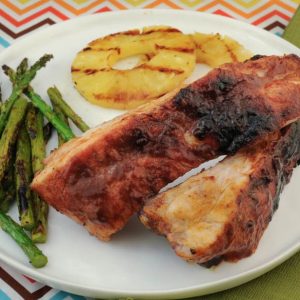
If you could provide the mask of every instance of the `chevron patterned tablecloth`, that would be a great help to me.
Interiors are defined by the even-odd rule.
[[[300,0],[275,0],[271,1],[267,0],[222,0],[218,1],[204,0],[123,0],[114,0],[108,1],[98,0],[94,1],[90,0],[57,0],[53,1],[43,0],[0,0],[0,52],[11,45],[18,38],[22,37],[38,28],[45,27],[82,15],[86,15],[116,10],[120,10],[142,8],[147,9],[156,8],[181,9],[199,11],[217,14],[241,20],[248,23],[258,26],[275,34],[281,35],[300,3]],[[53,289],[16,272],[4,264],[0,262],[0,300],[16,299],[49,299],[53,300],[72,299],[77,300],[86,298]],[[206,299],[251,299],[243,296],[237,289],[237,294],[232,293],[227,295],[220,293]],[[294,275],[299,277],[300,258],[298,254],[285,265],[284,269],[290,268],[292,273],[293,267],[298,267],[298,274],[294,273]],[[273,286],[275,290],[276,282],[274,278],[277,269],[264,276],[261,280],[266,285],[273,281]],[[245,293],[251,291],[252,282],[243,286]],[[300,299],[300,294],[298,298],[281,297],[275,299]],[[256,294],[256,299],[272,299],[270,298],[261,298]],[[270,273],[274,277],[267,277]],[[207,297],[202,297],[198,299],[203,299]]]

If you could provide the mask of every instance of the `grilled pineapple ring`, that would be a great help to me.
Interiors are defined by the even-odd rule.
[[[154,27],[146,27],[142,31],[136,30],[132,30],[111,35],[92,41],[88,46],[78,53],[73,62],[72,67],[72,79],[78,91],[90,102],[106,107],[122,109],[130,109],[157,98],[174,89],[186,79],[192,72],[196,64],[195,45],[190,36],[182,34],[179,30],[169,27],[156,26]],[[126,70],[119,70],[112,68],[119,60],[136,55],[143,55],[143,59],[136,67]]]

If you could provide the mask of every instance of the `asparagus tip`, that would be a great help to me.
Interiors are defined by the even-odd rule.
[[[2,64],[2,69],[6,75],[7,75],[10,68],[8,65],[4,64],[3,66]]]
[[[54,56],[51,54],[44,54],[43,56],[38,59],[38,61],[32,66],[34,67],[38,65],[43,66],[45,66],[48,61],[51,60]]]

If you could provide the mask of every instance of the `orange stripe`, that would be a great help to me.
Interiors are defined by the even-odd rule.
[[[115,0],[110,0],[111,3],[119,9],[123,9],[121,10],[126,9],[128,8],[119,2]]]
[[[261,23],[269,18],[270,18],[275,15],[277,15],[286,20],[289,21],[290,19],[289,17],[282,13],[277,10],[275,10],[271,12],[264,16],[253,22],[252,23],[253,25],[257,25]]]
[[[87,6],[80,9],[77,9],[72,6],[64,1],[62,0],[55,0],[55,2],[73,14],[77,16],[79,15],[87,12],[98,5],[104,2],[104,0],[93,1],[92,3]]]
[[[211,8],[215,6],[221,2],[219,1],[212,1],[212,2],[204,6],[199,8],[198,11],[202,11],[202,12],[206,11]]]
[[[286,3],[285,3],[281,1],[277,1],[275,2],[283,8],[287,10],[292,13],[294,13],[296,10],[296,8],[294,8]]]
[[[282,1],[274,0],[270,1],[259,7],[251,12],[247,13],[234,6],[227,2],[222,0],[218,1],[215,1],[199,9],[199,11],[204,11],[218,4],[220,4],[234,12],[247,19],[252,17],[260,13],[265,10],[274,5],[277,5],[293,13],[295,9],[288,5],[281,2]]]
[[[1,0],[3,4],[16,13],[20,15],[24,14],[44,4],[49,2],[49,0],[41,0],[26,7],[22,9],[16,6],[11,3],[12,1],[5,0]]]
[[[181,7],[172,2],[168,0],[157,0],[145,6],[145,8],[153,8],[159,5],[164,3],[165,4],[172,8],[177,9],[181,9]]]

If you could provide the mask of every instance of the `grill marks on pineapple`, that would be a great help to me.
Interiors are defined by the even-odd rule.
[[[162,67],[158,66],[153,66],[145,64],[142,64],[135,67],[139,69],[150,70],[156,72],[166,73],[183,74],[184,72],[183,70],[179,69]],[[155,45],[156,50],[165,50],[178,52],[183,53],[188,53],[193,54],[194,52],[194,48],[173,47],[169,47],[162,45]],[[113,70],[110,68],[93,69],[89,68],[87,69],[73,68],[72,67],[71,72],[81,72],[86,74],[87,75],[92,75],[98,72],[109,72]],[[108,51],[112,50],[117,51],[119,55],[121,53],[121,49],[119,47],[107,48],[108,49],[101,48],[97,48],[87,47],[82,50],[85,51]],[[155,54],[156,53],[151,53],[147,55],[147,59],[150,60]]]
[[[94,51],[100,51],[98,52],[103,51],[103,52],[110,51],[116,51],[119,55],[121,52],[121,51],[120,47],[116,47],[104,48],[91,47],[87,47],[82,50],[83,52]]]
[[[227,52],[231,58],[233,62],[237,62],[238,61],[237,57],[233,51],[225,41],[223,41],[225,48]]]
[[[94,97],[99,100],[103,100],[103,99],[111,101],[115,103],[120,103],[125,102],[123,101],[132,97],[140,97],[142,96],[145,99],[151,99],[150,94],[146,94],[140,95],[141,94],[137,92],[135,95],[130,95],[127,93],[122,91],[114,94],[102,94],[104,93],[93,94]]]
[[[174,47],[169,47],[162,45],[156,45],[156,49],[164,50],[177,51],[175,52],[189,53],[193,54],[195,50],[194,48],[190,48]]]
[[[159,32],[164,33],[170,33],[174,32],[177,33],[181,33],[181,31],[175,28],[167,27],[166,28],[162,28],[150,30],[148,30],[142,34],[145,35]]]
[[[198,47],[201,51],[202,47],[202,45],[215,40],[222,41],[220,35],[221,34],[216,33],[218,34],[213,34],[209,36],[204,40],[200,43],[196,41],[198,40],[194,40],[194,42],[196,46],[197,49]]]
[[[130,30],[122,32],[119,32],[108,35],[105,38],[104,36],[104,40],[109,40],[115,37],[116,36],[138,36],[142,37],[143,36],[147,36],[151,34],[158,33],[181,33],[181,31],[175,28],[167,27],[166,28],[162,28],[149,30],[144,32],[141,31],[136,29],[134,30]],[[91,42],[91,46],[93,43],[94,42]]]
[[[133,29],[135,30],[130,30],[122,32],[119,32],[107,35],[104,39],[109,39],[113,37],[122,35],[126,36],[124,35],[129,36],[140,35],[140,31],[137,29]]]
[[[127,36],[136,36],[134,35],[144,36],[155,33],[181,33],[181,31],[175,28],[167,27],[163,28],[161,28],[149,30],[142,32],[139,30],[130,30],[123,32],[119,32],[111,34],[105,37],[104,39],[109,39],[113,37],[122,35]]]
[[[150,70],[154,72],[169,73],[179,74],[183,74],[185,72],[182,70],[178,69],[166,68],[158,66],[142,65],[138,66],[139,69]],[[111,72],[112,70],[111,68],[95,69],[86,69],[72,68],[71,72],[73,73],[77,72],[81,72],[87,75],[92,75],[98,72]],[[117,70],[113,70],[117,72],[119,71]]]
[[[84,51],[82,52],[88,51],[92,49],[91,47],[87,47],[81,50]]]
[[[144,65],[140,65],[139,68],[140,69],[150,70],[156,72],[166,73],[183,74],[184,72],[183,70],[177,69],[168,68],[157,66]]]
[[[169,47],[162,45],[156,44],[155,46],[156,50],[166,50],[179,52],[184,53],[189,53],[193,54],[195,50],[195,48],[174,47]],[[82,50],[83,51],[85,52],[90,51],[116,51],[119,55],[121,52],[121,51],[120,47],[103,48],[91,47],[87,47]],[[201,46],[202,45],[199,45],[199,49]],[[231,49],[229,48],[228,48],[229,50]],[[142,33],[141,35],[143,35]]]
[[[111,70],[111,68],[94,69],[88,68],[89,69],[79,68],[71,68],[71,72],[73,73],[80,72],[87,74],[85,75],[90,75],[94,74],[98,72],[110,72]]]
[[[92,75],[98,72],[106,72],[111,71],[111,69],[105,68],[101,69],[89,69],[81,70],[87,75]]]

